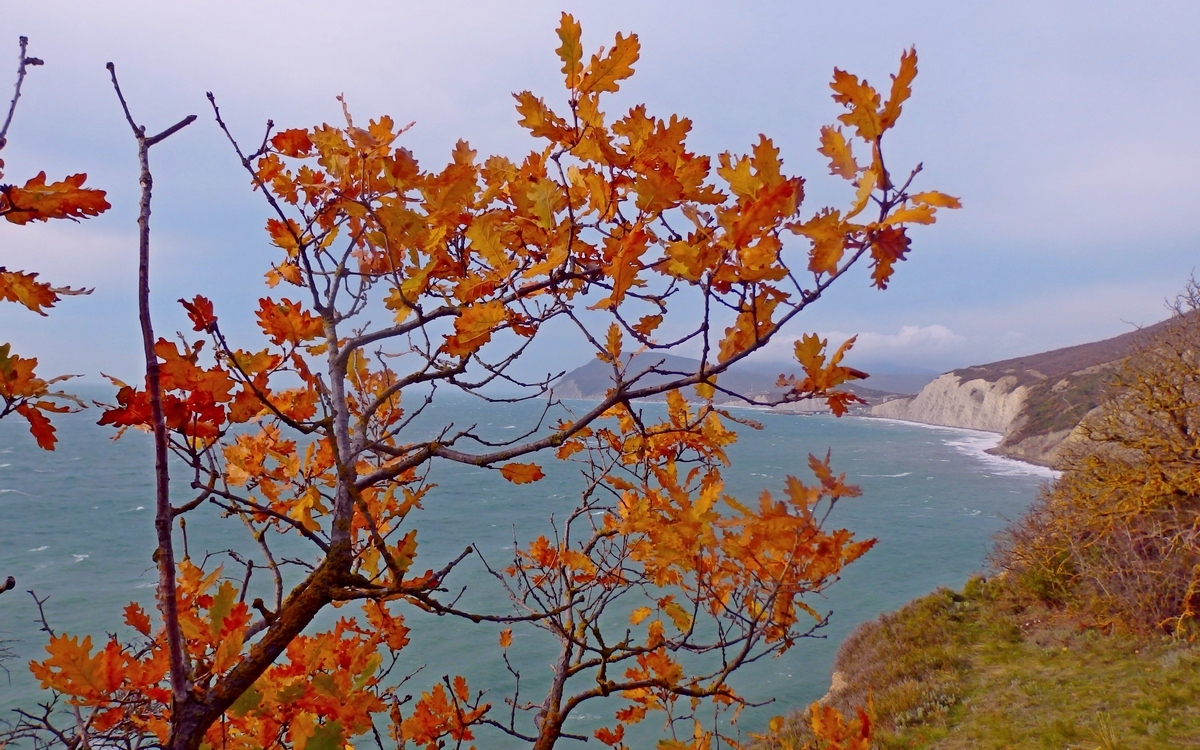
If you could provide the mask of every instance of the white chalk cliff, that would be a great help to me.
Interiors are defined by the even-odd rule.
[[[1021,410],[1028,388],[1018,385],[1015,377],[1003,377],[993,383],[979,378],[962,382],[956,373],[946,373],[927,385],[916,395],[892,399],[872,406],[871,415],[929,424],[1006,433]]]

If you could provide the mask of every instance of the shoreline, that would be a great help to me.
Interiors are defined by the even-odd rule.
[[[947,441],[946,444],[953,447],[961,453],[997,467],[997,474],[1025,474],[1041,476],[1047,479],[1056,479],[1062,474],[1057,470],[1038,464],[992,453],[991,449],[999,445],[1003,437],[1003,433],[969,428],[946,426],[893,418],[868,415],[852,415],[852,418],[901,425],[916,426],[931,430],[938,430],[961,434],[968,440],[957,443]]]

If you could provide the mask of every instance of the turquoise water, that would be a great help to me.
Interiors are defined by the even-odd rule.
[[[850,568],[824,599],[809,600],[819,610],[833,610],[830,625],[780,658],[758,662],[737,675],[735,687],[753,701],[776,699],[774,704],[746,712],[742,729],[761,730],[769,717],[815,700],[826,691],[833,654],[842,638],[859,623],[941,586],[958,586],[982,566],[992,535],[1026,508],[1049,471],[984,454],[996,435],[860,418],[785,415],[756,412],[764,431],[739,428],[740,440],[730,451],[734,467],[725,473],[728,493],[751,500],[764,488],[779,492],[788,473],[804,478],[806,455],[832,449],[834,468],[862,487],[865,496],[839,504],[830,522],[879,540],[875,548]],[[46,598],[46,617],[55,629],[102,639],[107,632],[122,632],[121,607],[135,599],[152,611],[153,571],[152,458],[149,436],[134,432],[114,443],[109,429],[94,426],[97,410],[59,418],[61,444],[55,453],[40,452],[17,419],[0,421],[0,576],[15,575],[18,588],[0,596],[0,638],[15,655],[5,663],[11,674],[0,673],[0,711],[34,702],[37,690],[24,665],[44,651],[31,589]],[[548,531],[551,516],[571,510],[579,488],[574,469],[547,458],[547,479],[534,485],[516,486],[499,480],[495,473],[456,465],[434,465],[430,478],[437,483],[418,515],[420,568],[438,567],[472,543],[496,566],[508,563],[514,535],[523,542]],[[444,674],[463,674],[499,708],[512,683],[495,648],[497,627],[413,612],[406,615],[414,633],[398,671],[404,674],[424,666],[410,684],[413,693],[426,689]],[[477,424],[484,437],[498,438],[519,432],[539,410],[533,405],[493,406],[462,400],[439,405],[428,423]],[[534,698],[555,650],[542,632],[517,627],[510,656],[522,669],[522,698]],[[194,559],[204,550],[248,549],[242,526],[209,515],[189,520],[189,543]],[[464,605],[507,614],[507,599],[478,563],[466,562],[454,582],[465,587]],[[570,729],[588,734],[612,714],[608,707],[587,706]],[[661,725],[649,719],[632,738],[638,747],[661,733]],[[478,743],[481,748],[513,747],[511,740],[482,731]],[[663,408],[649,403],[641,407],[650,414]]]

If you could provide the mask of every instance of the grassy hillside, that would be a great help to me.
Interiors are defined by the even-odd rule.
[[[1200,646],[1185,640],[1101,632],[1080,619],[1018,597],[1002,582],[975,579],[960,594],[943,589],[858,628],[844,643],[834,665],[844,686],[825,699],[847,714],[873,697],[877,748],[1105,748],[1200,748]],[[790,718],[785,729],[762,748],[802,748],[810,737],[801,712]]]

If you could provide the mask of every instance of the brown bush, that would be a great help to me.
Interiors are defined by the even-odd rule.
[[[1200,611],[1200,287],[1194,279],[1176,303],[1174,323],[1154,336],[1148,336],[1116,372],[1109,398],[1081,423],[1073,448],[1065,452],[1062,477],[1044,489],[1030,511],[1002,534],[992,563],[1014,574],[1024,587],[1049,602],[1069,604],[1094,613],[1105,624],[1141,630],[1160,629],[1176,633],[1196,627]]]

